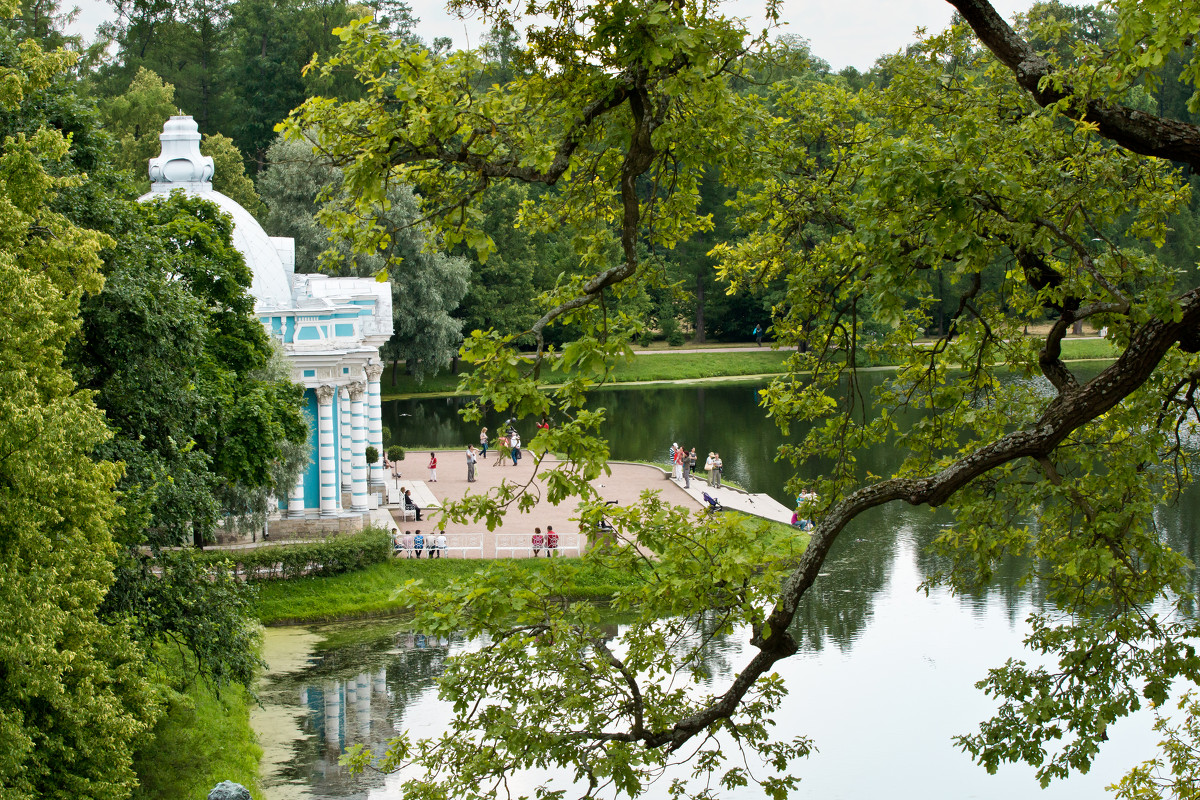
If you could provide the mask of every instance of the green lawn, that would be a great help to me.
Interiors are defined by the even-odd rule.
[[[683,381],[722,377],[732,378],[778,374],[784,371],[788,353],[761,348],[747,348],[736,352],[713,352],[695,349],[672,351],[664,354],[637,356],[631,362],[617,366],[609,379],[609,383],[631,383],[665,381]],[[383,376],[383,398],[388,399],[418,395],[443,395],[456,393],[459,376],[443,373],[429,378],[419,384],[409,376],[398,373],[395,385],[390,384],[391,372],[390,367]],[[1069,360],[1110,359],[1117,357],[1117,350],[1106,340],[1086,338],[1063,340],[1063,358]],[[559,377],[552,371],[546,374],[547,384],[553,384]]]
[[[224,780],[230,780],[250,788],[254,799],[263,797],[258,785],[258,762],[262,754],[249,721],[250,697],[242,686],[225,686],[218,697],[206,683],[194,679],[183,692],[170,691],[166,700],[166,712],[135,755],[134,766],[141,785],[132,793],[133,800],[205,800],[214,786]]]
[[[259,582],[258,616],[264,624],[315,622],[396,614],[408,607],[400,589],[410,580],[421,579],[430,589],[468,578],[491,563],[477,560],[443,559],[433,560],[396,558],[386,563],[373,565],[365,569],[336,576]],[[573,598],[600,599],[610,596],[622,584],[632,580],[628,575],[605,570],[570,559],[561,559],[559,565],[574,569],[569,592]],[[524,566],[533,570],[545,569],[550,559],[522,559]]]

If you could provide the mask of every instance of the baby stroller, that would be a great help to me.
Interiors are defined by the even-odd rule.
[[[598,532],[602,534],[613,533],[615,529],[610,520],[602,515],[597,525]],[[612,500],[610,501],[606,501],[605,505],[615,505],[620,501]]]
[[[716,498],[706,492],[702,492],[703,500],[707,503],[708,507],[707,509],[709,513],[724,511],[725,509]]]

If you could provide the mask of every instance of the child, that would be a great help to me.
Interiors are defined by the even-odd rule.
[[[435,453],[431,452],[428,466],[429,472],[429,478],[430,482],[437,482],[437,459]]]
[[[542,533],[540,527],[536,527],[531,542],[534,558],[538,557],[541,549],[543,548],[544,542],[544,538]]]

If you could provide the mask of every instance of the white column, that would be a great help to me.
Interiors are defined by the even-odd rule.
[[[337,456],[336,449],[334,445],[332,405],[335,393],[334,386],[322,385],[316,391],[318,402],[318,454],[320,481],[320,515],[324,517],[336,516],[337,512],[336,494],[337,490],[335,460]]]
[[[383,370],[383,365],[371,363],[366,366],[367,382],[368,414],[369,419],[367,444],[376,448],[378,459],[370,468],[369,482],[373,487],[384,484],[387,477],[383,468],[384,446],[382,432],[381,403],[381,385],[380,380]]]
[[[295,484],[292,488],[288,499],[287,518],[302,518],[305,516],[304,497],[304,480],[306,469],[302,469]]]
[[[325,737],[327,746],[337,750],[341,750],[341,727],[342,707],[341,684],[337,681],[325,681],[323,688]]]
[[[364,404],[365,385],[361,382],[354,382],[349,385],[352,425],[352,511],[365,513],[368,509],[367,467],[365,458],[366,436],[366,418]]]
[[[371,683],[367,673],[360,673],[357,677],[355,712],[360,741],[366,742],[370,735],[371,713]]]
[[[339,415],[339,443],[341,489],[350,491],[352,484],[352,418],[351,405],[348,389],[338,389]]]

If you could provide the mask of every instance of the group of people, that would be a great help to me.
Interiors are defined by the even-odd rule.
[[[515,467],[522,457],[522,445],[520,436],[514,425],[514,420],[510,419],[506,425],[506,429],[498,439],[497,458],[493,466],[506,465],[507,459],[511,457],[512,463]],[[476,460],[487,455],[490,442],[488,427],[483,427],[479,434],[480,446],[475,456]],[[468,445],[468,481],[474,480],[474,469],[472,459],[472,446]]]
[[[673,442],[669,452],[669,458],[673,467],[673,479],[682,482],[685,488],[690,488],[691,475],[695,472],[697,461],[697,455],[695,447],[689,449]],[[718,453],[710,452],[706,460],[704,467],[708,477],[708,484],[713,487],[720,487],[723,464]]]
[[[547,558],[552,557],[553,553],[557,551],[559,538],[552,526],[548,525],[544,536],[540,527],[536,527],[531,538],[531,544],[534,557],[538,557],[542,549],[545,549]]]
[[[442,557],[447,548],[447,538],[444,533],[423,535],[419,528],[415,532],[405,531],[402,535],[397,528],[393,528],[392,537],[394,555],[409,558],[421,558],[423,553],[428,553],[430,559]]]

